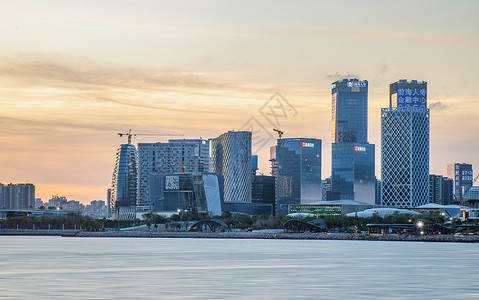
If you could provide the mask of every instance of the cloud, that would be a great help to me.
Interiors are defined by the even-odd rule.
[[[442,103],[443,102],[437,101],[439,102],[434,102],[429,104],[429,106],[430,110],[435,111],[443,111],[447,109],[448,107],[447,105]]]
[[[349,73],[345,74],[341,73],[335,73],[333,74],[327,74],[324,78],[328,80],[333,81],[344,79],[351,79],[355,78],[359,79],[362,77],[358,74],[354,73]]]
[[[178,87],[204,89],[230,89],[236,86],[231,84],[212,80],[211,75],[207,74],[169,70],[162,70],[120,67],[113,67],[99,64],[90,60],[81,60],[68,57],[37,55],[21,55],[12,57],[3,57],[0,66],[0,78],[26,84],[30,87],[34,86],[65,87],[82,89],[87,88],[129,88],[150,89],[154,90]]]

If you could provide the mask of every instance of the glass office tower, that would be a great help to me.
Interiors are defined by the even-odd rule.
[[[382,192],[381,199],[383,205],[395,206],[401,208],[414,207],[429,203],[429,134],[430,112],[427,108],[427,83],[423,81],[414,81],[401,80],[390,85],[390,107],[381,109],[381,156]]]
[[[375,172],[375,145],[366,143],[338,143],[332,145],[332,182],[331,191],[333,199],[344,200],[354,200],[371,204],[375,204],[376,179]]]
[[[120,207],[136,206],[137,194],[138,157],[137,150],[135,146],[131,144],[121,144],[117,151],[116,158],[112,180],[111,196],[110,203],[112,211],[116,213],[116,217],[118,218],[118,212]]]
[[[275,161],[277,165],[276,184],[276,215],[284,215],[288,214],[288,206],[294,204],[302,204],[315,202],[321,200],[321,152],[322,142],[320,139],[302,138],[286,138],[277,140],[276,155]]]
[[[332,143],[367,143],[367,127],[368,105],[368,84],[367,80],[361,81],[357,79],[343,79],[332,84]]]
[[[229,131],[211,140],[211,157],[212,171],[220,176],[224,176],[224,202],[238,201],[243,202],[252,202],[252,172],[251,168],[252,164],[252,133],[247,131]]]
[[[367,127],[368,113],[368,84],[367,80],[361,81],[357,79],[344,79],[332,83],[332,164],[331,187],[331,200],[354,200],[374,204],[375,202],[376,179],[375,174],[375,149],[374,145],[368,143]]]

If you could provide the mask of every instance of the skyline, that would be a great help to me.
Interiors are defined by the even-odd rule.
[[[447,164],[457,162],[479,166],[479,159],[473,153],[479,146],[477,109],[479,96],[475,86],[479,64],[476,54],[479,49],[479,20],[474,16],[479,8],[478,1],[405,1],[391,9],[391,4],[375,1],[333,3],[306,1],[293,5],[285,1],[231,2],[211,1],[182,5],[172,1],[144,1],[141,7],[130,1],[87,1],[80,3],[60,1],[17,1],[2,4],[0,64],[0,119],[3,129],[0,135],[2,139],[0,182],[6,184],[28,182],[36,185],[37,194],[44,201],[56,193],[85,203],[97,199],[106,199],[106,191],[111,185],[116,148],[127,140],[116,135],[131,128],[136,132],[185,134],[184,138],[214,138],[230,130],[238,130],[253,116],[260,116],[258,110],[278,90],[297,111],[297,115],[281,122],[284,137],[309,137],[322,139],[322,179],[331,176],[331,82],[345,78],[358,78],[369,82],[368,113],[368,141],[376,146],[376,175],[380,179],[380,109],[389,106],[389,84],[401,79],[428,81],[428,102],[431,109],[430,146],[430,173],[447,175]],[[269,175],[268,151],[274,140],[259,152],[261,173]],[[169,138],[140,137],[132,143],[165,141]],[[265,122],[263,126],[276,138],[271,125]]]

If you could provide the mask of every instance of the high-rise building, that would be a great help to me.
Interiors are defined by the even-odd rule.
[[[420,206],[428,203],[429,199],[429,134],[430,112],[427,106],[427,82],[412,80],[413,81],[401,80],[390,85],[390,107],[381,109],[381,177],[382,181],[381,196],[382,204],[403,208]]]
[[[251,202],[252,190],[252,133],[247,131],[229,131],[211,140],[211,161],[212,171],[218,175],[224,177],[224,202],[231,202],[235,201],[246,202]]]
[[[448,177],[454,180],[454,196],[457,201],[462,200],[467,192],[467,190],[471,188],[473,184],[473,169],[471,164],[463,163],[456,163],[452,164],[448,164]]]
[[[332,168],[330,200],[354,200],[374,204],[375,202],[375,186],[376,182],[375,171],[375,146],[368,143],[367,127],[368,113],[368,84],[367,80],[361,81],[357,79],[344,79],[332,83]]]
[[[110,204],[115,218],[121,218],[119,209],[121,206],[122,208],[136,206],[137,195],[138,171],[138,155],[136,147],[131,144],[122,144],[118,149],[116,155],[116,160],[113,173]]]
[[[429,177],[429,203],[434,203],[444,205],[448,205],[453,204],[454,200],[453,195],[453,180],[449,178],[438,175],[431,174]]]
[[[277,140],[276,155],[275,159],[277,166],[275,202],[276,215],[287,215],[289,205],[298,204],[305,204],[320,201],[322,192],[321,185],[321,156],[322,142],[320,139],[306,138],[285,138]]]
[[[138,143],[139,160],[138,179],[138,206],[151,206],[150,196],[150,175],[155,174],[192,173],[196,173],[209,172],[209,141],[202,139],[172,139],[165,143]]]
[[[360,81],[357,79],[344,79],[332,83],[332,143],[367,143],[368,95],[368,84],[367,80]]]
[[[11,183],[7,185],[0,185],[0,193],[1,191],[0,200],[0,208],[3,209],[21,210],[22,209],[35,209],[35,186],[29,183],[21,184],[15,184]]]

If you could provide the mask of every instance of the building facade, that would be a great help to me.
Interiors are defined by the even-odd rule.
[[[194,213],[201,212],[206,212],[212,215],[221,215],[222,212],[221,201],[222,196],[220,190],[222,186],[222,181],[218,179],[217,175],[213,173],[181,173],[177,174],[153,174],[150,176],[151,184],[151,191],[152,207],[158,211],[189,211]]]
[[[431,174],[429,177],[429,203],[434,203],[442,205],[449,205],[453,204],[454,200],[453,191],[454,184],[452,179],[439,175]]]
[[[119,215],[119,208],[123,206],[123,208],[136,206],[138,181],[138,155],[136,147],[131,144],[121,144],[116,153],[116,158],[112,180],[111,194],[110,203],[112,210],[116,215],[113,216],[116,218],[122,218]]]
[[[272,210],[274,214],[275,198],[275,177],[271,176],[259,175],[254,175],[252,182],[252,202],[257,203],[268,203],[272,205]]]
[[[277,140],[276,153],[277,173],[276,177],[275,208],[276,215],[287,215],[289,205],[310,203],[320,201],[322,192],[321,185],[321,157],[322,141],[319,139],[305,138],[286,138]]]
[[[448,177],[454,179],[454,196],[457,201],[462,200],[467,192],[473,185],[473,169],[471,164],[463,163],[456,163],[452,164],[448,164]]]
[[[354,200],[374,204],[375,202],[375,146],[368,143],[368,84],[367,80],[361,81],[357,79],[343,79],[332,84],[332,167],[330,200]]]
[[[381,172],[382,176],[381,197],[382,204],[402,208],[414,207],[427,204],[429,200],[429,135],[430,113],[429,109],[422,105],[427,105],[427,83],[423,81],[411,81],[401,80],[390,85],[390,105],[396,104],[400,106],[385,108],[381,109]],[[402,95],[407,95],[407,99],[402,99]],[[417,95],[425,95],[419,99]]]
[[[211,161],[212,171],[219,176],[223,176],[224,180],[224,202],[236,201],[245,202],[251,202],[252,196],[252,133],[247,131],[230,131],[211,140]]]
[[[209,172],[209,141],[202,139],[172,139],[165,143],[138,143],[139,166],[138,173],[138,197],[137,206],[151,206],[150,196],[149,198],[150,189],[149,185],[150,175],[155,174],[190,173],[205,172]]]

